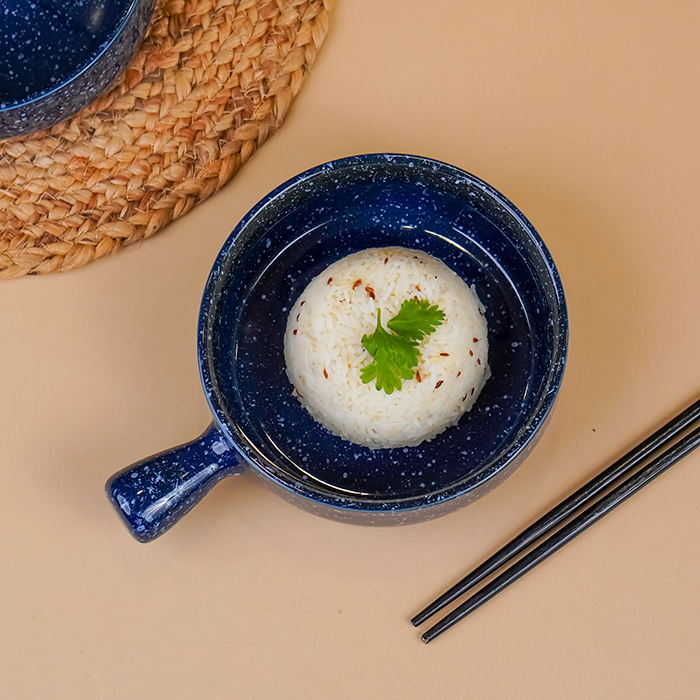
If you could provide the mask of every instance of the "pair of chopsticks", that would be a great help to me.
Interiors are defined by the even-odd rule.
[[[415,616],[411,621],[414,626],[418,626],[462,596],[543,538],[541,542],[463,602],[422,635],[421,640],[428,643],[447,630],[521,577],[700,445],[700,427],[696,427],[677,442],[673,441],[700,418],[700,400],[698,400],[538,520]],[[597,500],[597,496],[624,477],[628,477]],[[635,473],[635,468],[652,457],[651,461]],[[569,517],[573,518],[560,528],[555,529]]]

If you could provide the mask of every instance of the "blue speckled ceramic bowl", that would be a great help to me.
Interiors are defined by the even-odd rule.
[[[221,478],[248,468],[282,497],[312,513],[352,523],[382,525],[417,522],[448,513],[491,491],[519,466],[541,434],[562,380],[567,350],[568,328],[564,295],[556,268],[540,237],[520,212],[491,186],[453,166],[420,157],[380,154],[353,157],[325,164],[297,176],[266,196],[236,227],[214,264],[203,298],[199,330],[199,357],[203,386],[215,420],[199,439],[131,466],[108,481],[107,493],[133,535],[142,542],[152,540],[175,523]],[[288,311],[310,280],[333,261],[364,248],[390,245],[422,249],[441,259],[475,287],[486,308],[492,374],[474,408],[459,423],[430,442],[408,449],[372,450],[341,440],[316,423],[295,399],[285,371],[283,340]]]
[[[44,0],[37,2],[26,0],[4,0],[0,5],[0,127],[0,138],[22,135],[50,127],[76,113],[99,96],[127,65],[141,44],[153,11],[155,0]]]

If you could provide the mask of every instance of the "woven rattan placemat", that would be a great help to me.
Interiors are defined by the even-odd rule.
[[[0,279],[74,269],[118,250],[121,246],[148,238],[224,186],[255,151],[282,123],[293,99],[297,95],[326,35],[332,0],[159,0],[146,40],[123,76],[105,95],[77,115],[48,130],[33,135],[0,141]]]

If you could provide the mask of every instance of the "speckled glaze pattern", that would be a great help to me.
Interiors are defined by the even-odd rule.
[[[96,99],[125,68],[141,44],[154,8],[155,0],[47,0],[37,3],[20,0],[0,0],[0,135],[0,139],[21,135],[47,128],[73,115]]]
[[[151,541],[167,530],[188,512],[224,477],[240,473],[243,469],[222,433],[212,423],[199,438],[186,444],[167,450],[135,464],[111,477],[107,484],[107,493],[115,508],[135,538],[142,542]]]
[[[568,323],[563,288],[551,256],[535,230],[509,201],[486,183],[455,167],[433,160],[407,155],[369,154],[327,163],[299,175],[269,194],[240,221],[214,263],[202,302],[198,342],[202,383],[223,442],[232,448],[230,456],[250,468],[273,491],[306,511],[346,522],[370,525],[396,525],[426,520],[460,508],[489,492],[521,464],[542,433],[562,380],[568,347]],[[283,339],[288,311],[310,280],[330,263],[363,248],[395,245],[422,249],[439,258],[472,285],[485,306],[489,330],[489,359],[493,374],[472,411],[437,438],[413,448],[372,450],[341,440],[315,422],[294,397],[284,368]]]

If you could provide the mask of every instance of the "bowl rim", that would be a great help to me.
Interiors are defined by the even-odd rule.
[[[255,471],[292,496],[296,495],[314,503],[333,506],[343,510],[370,513],[415,511],[460,498],[495,480],[497,475],[505,472],[520,455],[527,454],[540,436],[550,414],[562,382],[568,354],[569,328],[567,307],[562,283],[552,256],[539,234],[515,205],[491,185],[459,167],[428,157],[397,153],[367,153],[337,159],[312,167],[290,178],[264,196],[241,218],[219,251],[206,283],[199,312],[198,353],[200,376],[209,407],[222,433],[247,463],[253,465]],[[214,346],[216,309],[224,295],[228,270],[232,267],[230,255],[241,235],[262,210],[287,193],[317,176],[336,170],[389,162],[409,163],[447,172],[480,188],[513,216],[532,241],[544,264],[556,296],[556,315],[552,356],[527,419],[515,433],[507,449],[476,473],[447,485],[439,490],[422,494],[376,500],[344,492],[321,488],[308,482],[303,483],[287,474],[264,455],[236,428],[232,429],[225,417],[224,404],[216,375],[216,354]]]
[[[100,44],[96,53],[92,54],[86,63],[82,64],[71,73],[63,80],[39,92],[35,92],[27,99],[10,102],[3,102],[0,96],[0,114],[7,114],[16,110],[28,108],[64,90],[103,59],[106,54],[120,36],[140,5],[150,0],[130,0],[131,4],[123,13],[121,21],[117,24],[104,41]]]

